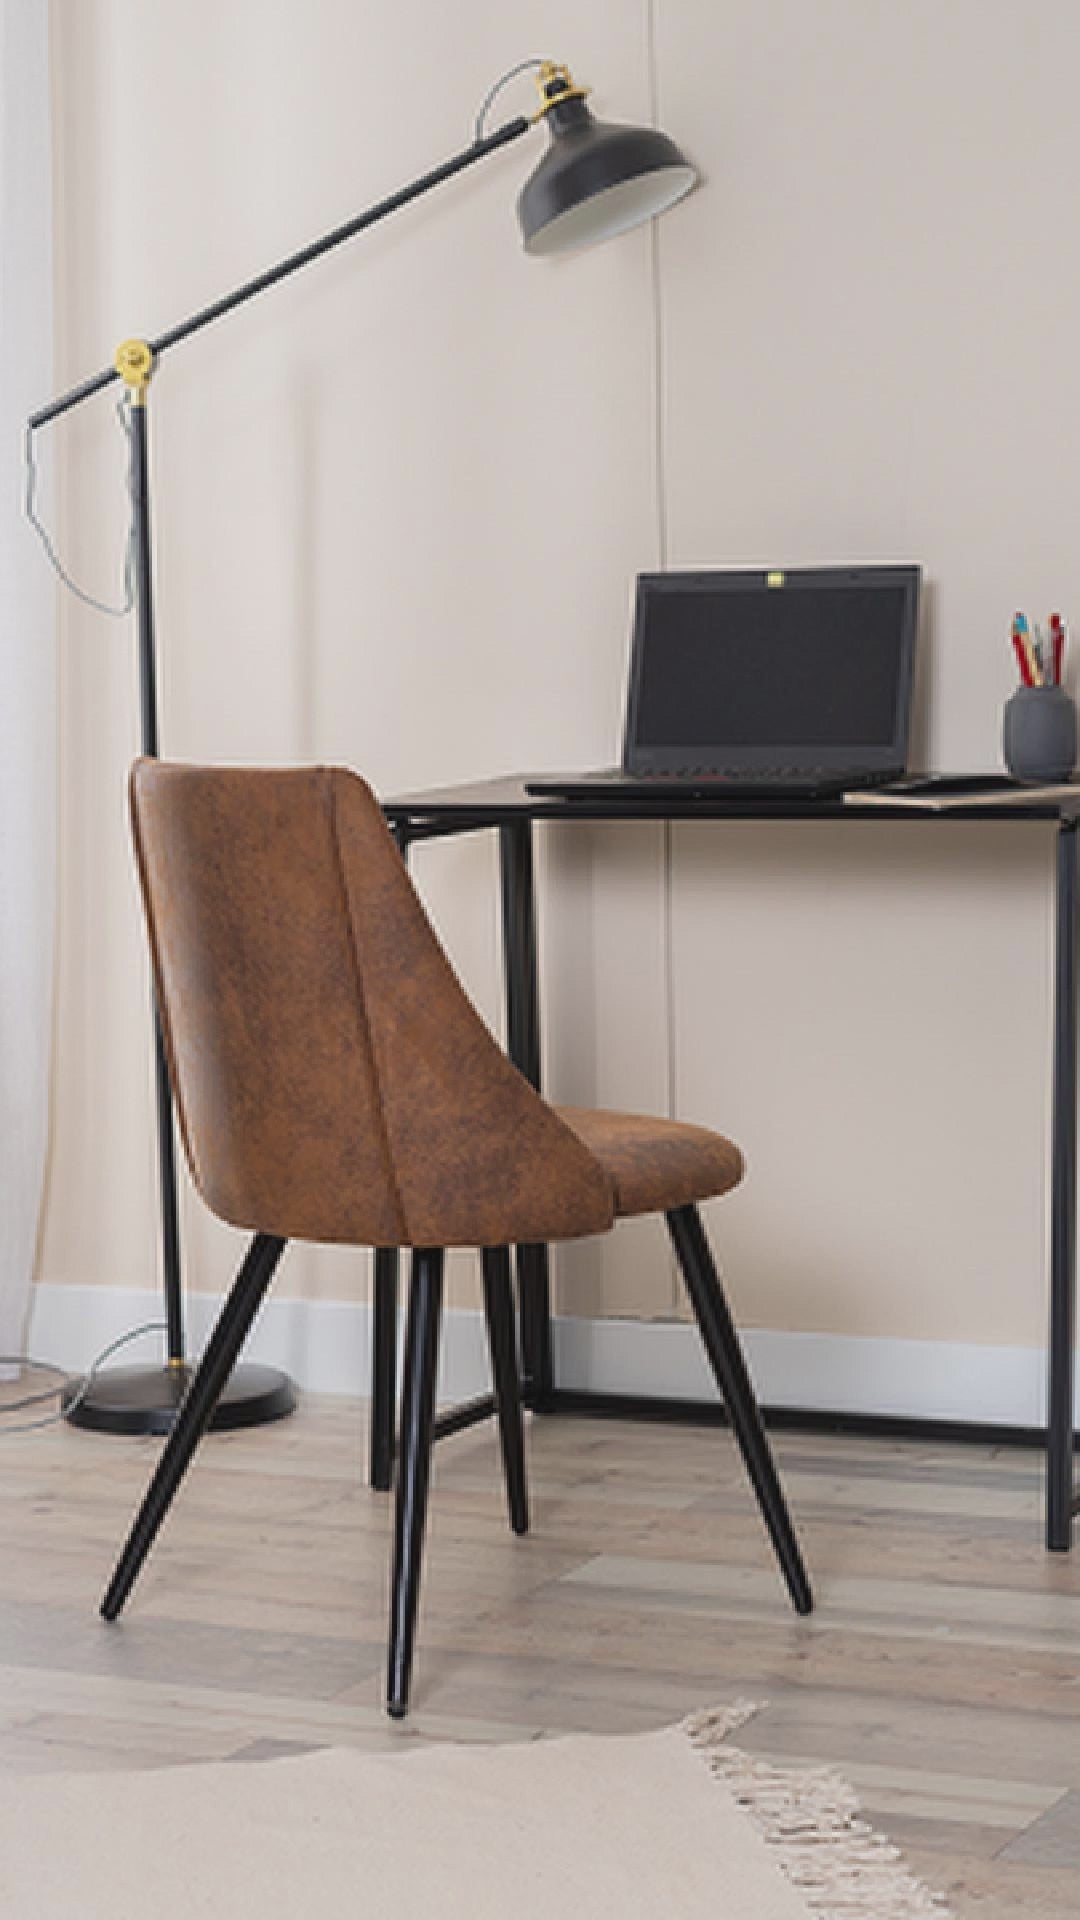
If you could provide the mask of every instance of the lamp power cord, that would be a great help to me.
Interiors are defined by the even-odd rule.
[[[124,600],[119,607],[98,599],[75,581],[62,562],[51,534],[41,519],[36,507],[37,473],[33,442],[34,428],[28,425],[25,435],[25,485],[24,508],[26,518],[40,540],[49,562],[61,583],[79,600],[96,611],[113,618],[124,618],[131,612],[135,601],[135,523],[133,489],[133,461],[131,444],[130,403],[125,395],[116,405],[116,414],[128,443],[127,488],[130,506],[129,523],[123,570]]]
[[[523,60],[504,72],[495,82],[486,95],[477,115],[474,128],[474,139],[478,143],[484,138],[487,117],[496,98],[510,80],[527,71],[537,71],[545,64],[539,58]]]
[[[147,1334],[167,1331],[166,1322],[151,1321],[143,1323],[113,1340],[97,1354],[84,1375],[74,1374],[50,1362],[37,1360],[25,1354],[13,1355],[0,1354],[0,1367],[17,1367],[22,1370],[47,1373],[56,1377],[56,1384],[28,1392],[13,1400],[0,1401],[0,1437],[42,1429],[62,1421],[86,1398],[99,1371],[114,1353]],[[8,1425],[8,1416],[58,1397],[76,1380],[80,1383],[65,1407],[58,1407],[48,1415]]]

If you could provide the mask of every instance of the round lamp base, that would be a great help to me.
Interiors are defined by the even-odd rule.
[[[105,1369],[96,1375],[86,1395],[80,1398],[81,1380],[71,1381],[60,1399],[64,1418],[76,1427],[129,1435],[166,1434],[171,1430],[194,1370],[186,1364],[171,1366],[117,1368]],[[289,1377],[280,1371],[255,1363],[235,1367],[209,1423],[212,1430],[219,1431],[266,1424],[292,1414],[298,1403],[298,1391]]]

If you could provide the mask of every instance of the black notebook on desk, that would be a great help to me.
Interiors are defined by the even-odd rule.
[[[700,794],[755,798],[829,795],[897,780],[906,769],[920,578],[917,566],[647,574],[638,578],[621,766],[589,773],[530,781],[529,792],[567,798],[594,796],[599,789],[629,797]]]

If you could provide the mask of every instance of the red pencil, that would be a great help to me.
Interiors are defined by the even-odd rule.
[[[1022,682],[1026,686],[1033,686],[1033,680],[1029,665],[1026,651],[1018,628],[1014,625],[1012,632],[1012,642],[1019,666]]]
[[[1052,683],[1060,686],[1062,682],[1063,654],[1065,634],[1060,615],[1053,613],[1050,617],[1051,654],[1052,664]]]

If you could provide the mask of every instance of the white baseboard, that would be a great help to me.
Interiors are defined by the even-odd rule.
[[[759,1397],[769,1406],[1029,1427],[1044,1424],[1046,1403],[1045,1358],[1042,1349],[749,1329],[744,1337]],[[558,1318],[553,1329],[556,1379],[565,1388],[700,1400],[716,1397],[695,1330],[679,1323]],[[367,1395],[370,1372],[370,1307],[365,1303],[272,1298],[265,1304],[247,1349],[247,1357],[284,1369],[307,1391]],[[40,1285],[35,1291],[28,1344],[34,1356],[74,1370],[84,1369],[108,1342],[141,1323],[162,1318],[162,1298],[151,1291],[89,1286]],[[445,1315],[439,1385],[440,1399],[453,1401],[487,1391],[489,1377],[482,1314],[459,1309]],[[220,1303],[212,1296],[191,1294],[185,1304],[190,1348],[197,1353]],[[116,1357],[117,1365],[160,1353],[160,1336],[151,1335]]]
[[[1046,1368],[1043,1349],[749,1329],[742,1334],[760,1401],[769,1406],[929,1420],[1026,1427],[1045,1424]],[[678,1323],[562,1320],[554,1328],[556,1374],[562,1387],[706,1400],[715,1394],[696,1330]],[[1080,1382],[1075,1402],[1080,1416]]]

